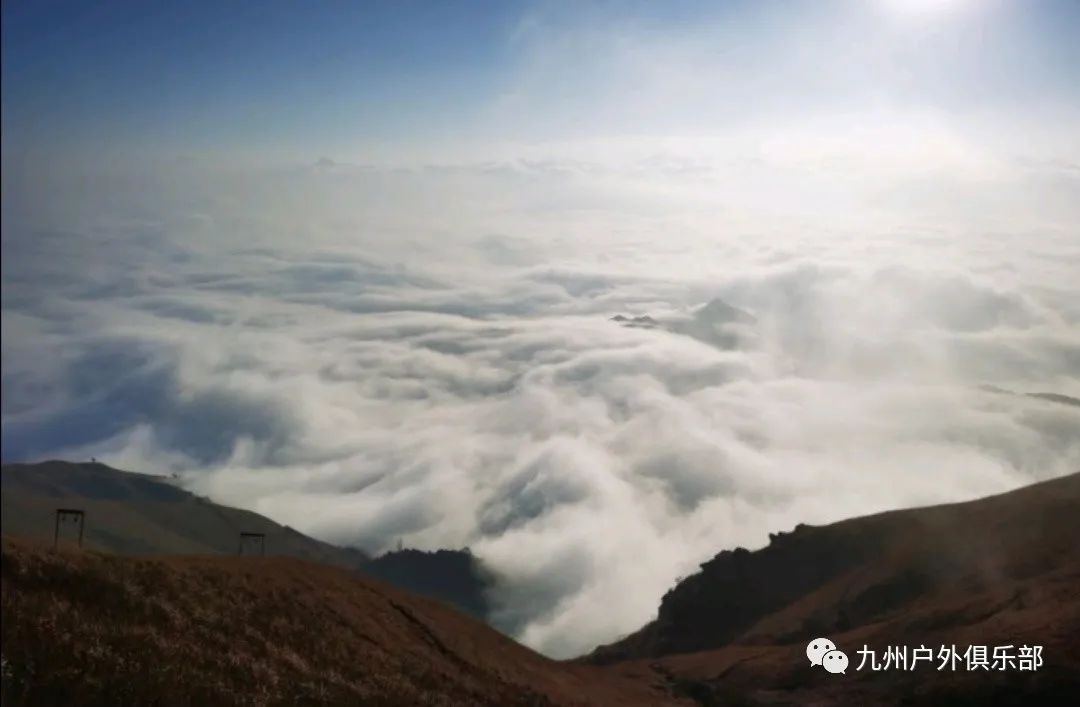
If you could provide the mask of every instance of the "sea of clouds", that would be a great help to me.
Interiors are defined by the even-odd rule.
[[[523,158],[424,166],[226,167],[179,161],[142,170],[111,165],[5,176],[3,244],[3,455],[6,460],[96,457],[119,468],[180,475],[184,484],[221,502],[250,508],[320,538],[377,552],[396,546],[469,548],[497,573],[496,623],[553,657],[573,656],[641,626],[674,582],[721,549],[764,545],[770,532],[898,507],[974,498],[1080,469],[1080,407],[1022,393],[1080,394],[1080,167],[1044,161],[987,163],[958,148],[927,172],[902,149],[883,155],[808,149],[792,164],[782,140],[722,163],[678,150],[623,161]],[[753,316],[752,323],[708,322],[709,331],[677,326],[716,298]],[[626,327],[610,319],[617,314],[652,316],[655,328]],[[888,162],[877,180],[850,161]]]

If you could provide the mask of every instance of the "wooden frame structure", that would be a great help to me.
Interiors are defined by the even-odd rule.
[[[244,552],[246,541],[258,540],[259,552],[260,556],[265,556],[265,533],[245,532],[240,532],[239,536],[238,555],[244,555]]]
[[[83,541],[85,521],[85,511],[78,509],[62,508],[58,508],[55,515],[54,534],[54,548],[58,547],[59,541],[59,534],[61,523],[66,521],[67,518],[77,519],[79,529],[78,542],[78,546],[81,547]]]

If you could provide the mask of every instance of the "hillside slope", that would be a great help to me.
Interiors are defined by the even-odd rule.
[[[77,463],[51,461],[34,464],[5,464],[0,471],[3,534],[52,541],[54,530],[54,514],[57,507],[72,507],[86,511],[84,547],[124,554],[237,554],[239,532],[265,533],[267,553],[296,557],[346,567],[357,567],[368,559],[364,553],[316,540],[254,512],[217,504],[174,485],[166,478],[118,470],[99,463]]]
[[[476,559],[465,551],[445,550],[434,553],[405,550],[373,558],[356,549],[340,547],[310,537],[256,513],[215,503],[178,487],[167,478],[119,470],[100,463],[50,461],[34,464],[5,464],[0,471],[1,507],[0,524],[3,534],[44,543],[53,541],[55,512],[60,506],[81,509],[86,513],[84,548],[123,554],[142,555],[237,555],[240,532],[264,533],[267,556],[288,556],[358,570],[408,590],[447,602],[483,620],[487,613],[486,591],[492,579]]]
[[[479,622],[439,604],[333,567],[288,558],[136,558],[70,550],[57,552],[5,540],[2,560],[3,704],[216,705],[335,704],[392,705],[679,705],[650,679],[589,666],[555,663],[517,644]]]
[[[363,565],[362,572],[409,592],[444,601],[473,617],[483,620],[488,616],[489,608],[485,594],[495,579],[468,550],[442,550],[428,552],[412,549],[402,549],[374,558]]]
[[[1013,689],[1018,700],[1080,692],[1080,473],[972,502],[890,512],[818,527],[798,526],[793,533],[775,535],[769,546],[753,553],[742,549],[720,553],[664,596],[656,620],[621,641],[600,648],[588,659],[595,663],[642,660],[693,688],[707,705],[709,696],[733,689],[769,704],[797,704],[811,697],[820,704],[871,701],[881,704],[931,702],[948,693],[950,702],[988,690],[1000,697]],[[858,664],[857,649],[865,645],[882,653],[890,646],[1042,645],[1046,663],[1037,673],[1019,674],[1015,672],[923,673],[852,671],[842,677],[809,668],[804,652],[808,640],[829,637]]]
[[[5,539],[2,567],[4,704],[107,704],[634,705],[1057,704],[1080,694],[1080,473],[979,501],[891,512],[777,535],[766,549],[721,553],[665,595],[656,622],[580,662],[551,662],[450,608],[335,567],[286,558],[222,557],[121,557],[70,550],[53,551]],[[1040,646],[1043,664],[1034,672],[976,670],[862,671],[858,649],[868,647],[882,657],[889,646]],[[805,643],[820,636],[831,638],[852,660],[847,675],[833,675],[807,665]]]

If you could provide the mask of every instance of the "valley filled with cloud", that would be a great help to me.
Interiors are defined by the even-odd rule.
[[[927,127],[909,143],[939,145],[929,157],[897,149],[904,136],[883,125],[889,139],[773,136],[749,150],[693,143],[567,144],[510,158],[397,166],[336,163],[238,167],[178,161],[145,170],[111,164],[5,172],[3,280],[3,447],[6,460],[95,457],[122,469],[179,474],[184,486],[222,502],[250,508],[323,539],[379,552],[396,546],[469,548],[497,573],[496,623],[553,657],[573,656],[641,626],[673,582],[722,549],[766,544],[768,533],[893,508],[973,498],[1074,471],[1080,463],[1080,171],[1075,165],[989,153]],[[612,319],[650,317],[645,327]]]

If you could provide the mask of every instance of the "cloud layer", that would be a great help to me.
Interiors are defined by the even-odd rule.
[[[885,179],[861,178],[835,144],[775,137],[773,154],[674,150],[616,163],[549,157],[395,170],[332,164],[285,170],[222,170],[180,164],[142,174],[94,166],[92,181],[74,171],[5,188],[3,282],[3,446],[5,459],[93,455],[125,469],[181,472],[185,483],[224,502],[249,507],[322,538],[379,551],[403,543],[424,548],[469,546],[499,574],[497,622],[551,656],[571,656],[645,623],[674,580],[722,548],[763,545],[770,531],[897,507],[976,497],[1080,468],[1080,407],[987,389],[1080,396],[1080,247],[1077,170],[1043,163],[1001,162],[996,170],[970,169],[971,150],[927,169],[903,163]],[[684,323],[716,298],[754,315],[734,336],[682,326],[631,328],[610,320],[619,313]]]

